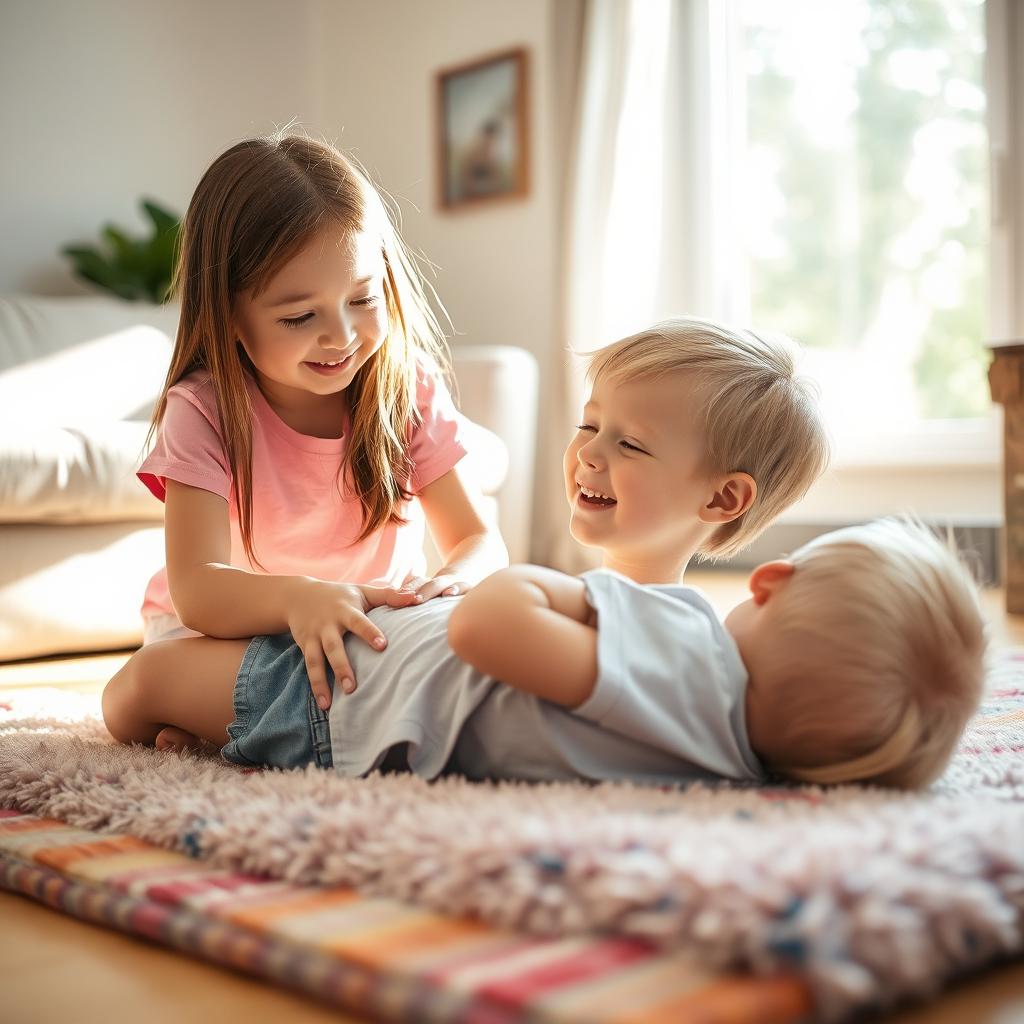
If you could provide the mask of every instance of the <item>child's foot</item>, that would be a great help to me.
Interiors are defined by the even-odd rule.
[[[158,750],[168,750],[181,751],[190,749],[195,750],[202,750],[206,745],[202,739],[180,728],[168,726],[160,730],[155,739],[155,745]]]

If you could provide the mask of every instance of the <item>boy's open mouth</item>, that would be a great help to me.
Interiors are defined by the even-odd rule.
[[[581,485],[579,491],[579,504],[586,507],[592,508],[605,509],[610,508],[617,504],[616,499],[610,497],[601,493],[586,488]]]

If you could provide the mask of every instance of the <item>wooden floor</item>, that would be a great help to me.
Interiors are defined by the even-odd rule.
[[[308,999],[145,942],[59,914],[24,897],[0,891],[0,1020],[5,1024],[107,1024],[124,1021],[160,1024],[181,1021],[240,1021],[246,1024],[306,1024],[360,1024],[357,1018],[326,1008]],[[1024,1024],[1024,957],[959,984],[932,1003],[878,1018],[888,1024]],[[0,689],[37,685],[53,686],[96,694],[131,652],[0,664]],[[745,578],[734,573],[690,572],[686,581],[703,589],[722,612],[744,597]],[[1005,615],[1000,591],[988,591],[984,600],[997,646],[1024,645],[1024,618]]]

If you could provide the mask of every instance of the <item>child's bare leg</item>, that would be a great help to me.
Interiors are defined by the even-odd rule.
[[[236,676],[248,644],[248,640],[224,640],[203,637],[156,642],[137,651],[107,685],[102,696],[103,715],[108,729],[117,740],[153,744],[160,735],[162,748],[196,746],[195,739],[206,740],[220,747],[228,742],[226,729],[233,719],[233,693]]]

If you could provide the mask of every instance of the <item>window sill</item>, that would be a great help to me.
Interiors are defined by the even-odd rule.
[[[1002,416],[994,411],[989,417],[966,420],[940,420],[928,421],[912,428],[885,432],[879,431],[857,434],[840,432],[833,436],[833,468],[862,470],[903,468],[912,470],[950,468],[999,468],[1002,464]]]
[[[911,514],[930,521],[962,525],[1000,525],[1003,519],[1002,416],[999,410],[988,418],[968,421],[934,421],[905,432],[833,438],[833,460],[828,472],[814,485],[807,496],[779,517],[784,523],[817,523],[837,526],[887,515]]]

